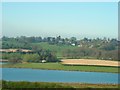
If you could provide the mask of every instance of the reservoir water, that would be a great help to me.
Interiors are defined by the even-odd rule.
[[[118,74],[116,73],[108,73],[92,72],[88,72],[72,71],[66,71],[52,70],[48,70],[32,69],[25,69],[21,68],[23,69],[17,68],[0,68],[0,72],[2,69],[2,78],[3,80],[14,81],[29,81],[36,82],[34,81],[41,82],[74,82],[79,83],[77,82],[88,83],[101,83],[106,84],[104,83],[113,84],[118,84]]]
[[[5,64],[7,64],[7,62],[0,62],[0,65]]]

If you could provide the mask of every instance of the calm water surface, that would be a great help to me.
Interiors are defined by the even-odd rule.
[[[8,64],[8,62],[0,62],[0,66],[2,64]]]
[[[113,83],[117,84],[118,82],[118,74],[114,73],[106,73],[90,72],[70,71],[66,71],[52,70],[48,70],[32,69],[28,69],[12,68],[0,68],[1,71],[2,69],[2,78],[3,80],[18,81],[31,81],[35,82],[33,81],[46,82],[74,82],[78,83],[76,82],[89,83],[110,83],[108,84],[112,83],[113,85]]]

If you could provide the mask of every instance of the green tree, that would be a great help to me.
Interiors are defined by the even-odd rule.
[[[22,59],[21,55],[17,53],[11,53],[13,54],[9,54],[9,62],[14,63],[20,63]]]

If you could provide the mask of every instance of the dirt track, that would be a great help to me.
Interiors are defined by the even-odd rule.
[[[64,59],[63,61],[62,59],[62,64],[75,65],[92,65],[105,66],[118,66],[116,67],[120,66],[120,62],[116,61],[102,60],[86,59]]]

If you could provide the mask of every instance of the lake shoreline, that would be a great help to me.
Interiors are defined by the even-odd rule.
[[[108,67],[94,66],[73,66],[63,65],[59,63],[28,63],[22,64],[24,63],[20,63],[18,64],[6,64],[0,65],[0,68],[23,68],[34,69],[49,70],[53,70],[68,71],[76,71],[80,72],[78,71],[85,72],[94,72],[109,73],[119,73],[118,70],[120,68],[114,67]]]
[[[7,82],[7,87],[3,87],[3,89],[8,87],[11,88],[116,88],[117,89],[120,84],[96,84],[82,83],[65,83],[61,82],[63,83],[59,82],[36,82],[22,81],[6,81],[2,80],[3,85],[5,86]],[[25,84],[29,85],[26,87],[24,87],[24,83]],[[23,83],[23,87],[22,85]]]
[[[119,72],[103,72],[93,71],[89,71],[77,70],[69,70],[57,69],[50,69],[38,68],[30,68],[18,67],[2,67],[3,68],[12,68],[25,69],[31,69],[44,70],[50,70],[63,71],[69,71],[73,72],[71,71],[75,72],[73,71],[80,72],[90,72],[103,73],[116,73],[114,74],[118,73],[119,75]],[[0,67],[0,68],[1,68],[1,67]]]

